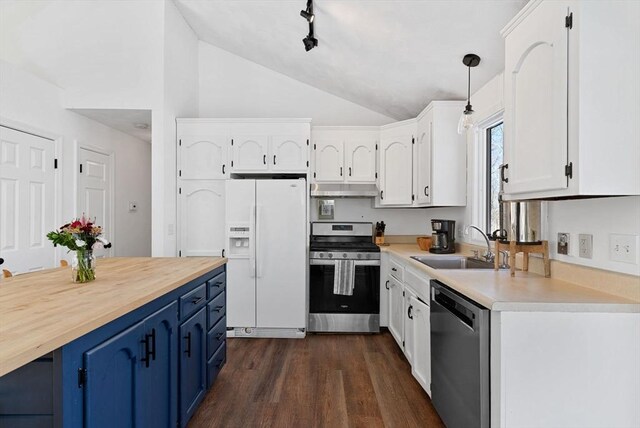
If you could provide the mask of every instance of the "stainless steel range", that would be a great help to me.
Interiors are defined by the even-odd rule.
[[[373,223],[351,223],[313,222],[311,226],[310,259],[310,310],[308,331],[315,332],[379,332],[380,285],[380,251],[373,241]]]

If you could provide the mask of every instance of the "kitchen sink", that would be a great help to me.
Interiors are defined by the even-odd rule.
[[[417,261],[435,269],[494,269],[494,263],[483,260],[470,257],[454,256],[411,256],[411,258]]]

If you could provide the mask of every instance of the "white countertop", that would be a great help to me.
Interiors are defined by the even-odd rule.
[[[509,270],[494,271],[490,269],[448,270],[431,268],[409,257],[417,255],[426,255],[439,256],[425,251],[421,251],[416,244],[392,244],[380,248],[413,269],[425,272],[429,277],[439,280],[448,286],[493,311],[536,311],[559,312],[627,312],[640,313],[640,302],[556,279],[549,278],[530,272],[516,271],[515,277],[511,277]]]

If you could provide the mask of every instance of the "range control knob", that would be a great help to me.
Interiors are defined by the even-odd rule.
[[[329,253],[328,256],[329,258],[333,258],[333,254],[331,253]]]
[[[343,258],[347,259],[345,258],[347,258],[347,254],[345,253],[343,253]]]
[[[320,253],[319,256],[320,258],[324,258],[325,254],[324,253]]]
[[[358,253],[357,256],[358,259],[361,259],[362,258],[362,254]]]
[[[366,254],[366,258],[369,259],[370,259],[371,255],[370,254]]]

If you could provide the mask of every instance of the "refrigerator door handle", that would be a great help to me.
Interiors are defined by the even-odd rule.
[[[256,238],[256,209],[257,209],[256,205],[252,205],[250,211],[250,225],[249,225],[251,233],[249,239],[249,250],[250,272],[250,277],[253,278],[256,276],[256,250],[255,252],[256,244],[255,240]]]
[[[255,208],[255,255],[256,273],[256,277],[260,279],[262,271],[260,260],[258,256],[260,252],[260,227],[261,217],[260,215],[261,209],[260,205],[256,205]]]

